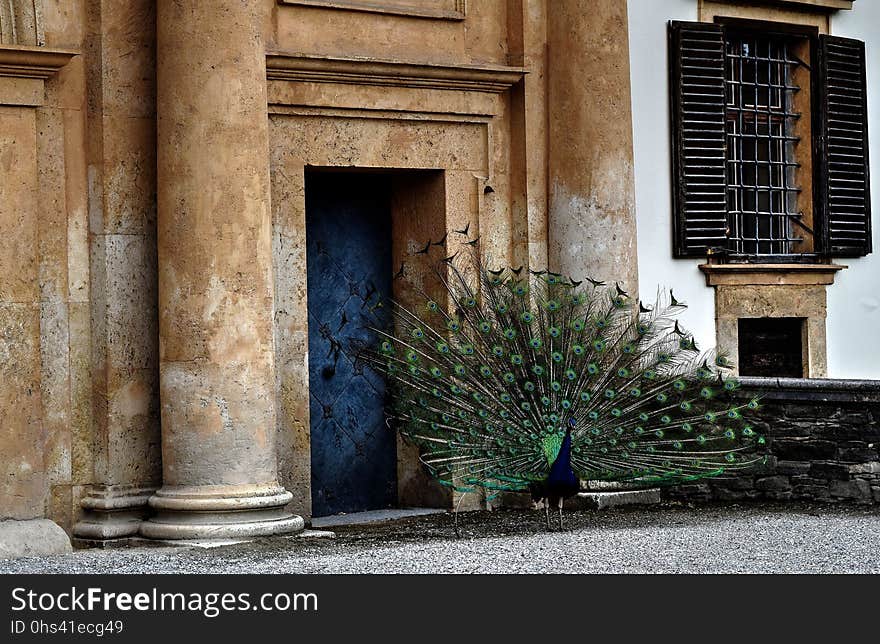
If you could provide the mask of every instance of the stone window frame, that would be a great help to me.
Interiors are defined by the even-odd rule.
[[[715,312],[716,342],[719,348],[729,352],[736,373],[738,373],[738,319],[753,317],[799,317],[805,320],[802,338],[804,378],[827,378],[826,306],[826,286],[833,284],[836,273],[847,266],[831,263],[765,264],[761,263],[727,264],[716,262],[711,255],[698,268],[704,273],[707,285],[715,288]],[[851,9],[853,2],[848,0],[699,0],[698,21],[715,22],[720,19],[756,20],[815,28],[820,35],[830,33],[830,16],[834,11]]]

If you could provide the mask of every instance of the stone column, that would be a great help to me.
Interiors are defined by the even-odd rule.
[[[556,0],[548,3],[548,30],[549,191],[548,258],[550,267],[580,280],[587,276],[612,282],[620,282],[634,295],[637,291],[637,262],[628,30],[626,0]]]
[[[260,0],[221,0],[210,2],[190,1],[157,3],[158,225],[160,372],[163,486],[149,501],[157,516],[141,525],[142,535],[161,539],[254,536],[292,532],[302,528],[303,520],[283,510],[292,495],[278,484],[275,438],[275,388],[272,321],[273,301],[265,51],[262,35],[264,3]]]

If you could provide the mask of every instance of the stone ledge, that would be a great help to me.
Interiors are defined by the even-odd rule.
[[[737,378],[750,396],[760,392],[762,399],[770,400],[795,400],[814,402],[880,402],[880,380],[835,379],[823,378],[775,378],[742,376]]]
[[[732,264],[715,264],[709,263],[699,265],[699,269],[705,274],[707,286],[717,286],[774,285],[778,286],[795,285],[828,285],[833,284],[836,272],[848,267],[837,264],[768,264],[754,263]]]
[[[48,519],[14,520],[0,520],[0,560],[23,557],[62,554],[72,552],[72,548],[70,540],[62,528],[52,521]]]

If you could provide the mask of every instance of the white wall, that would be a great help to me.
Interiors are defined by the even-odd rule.
[[[690,307],[681,320],[694,334],[702,348],[711,347],[715,341],[714,318],[714,289],[706,286],[704,276],[697,268],[700,260],[677,260],[672,258],[671,174],[667,44],[667,21],[672,20],[697,20],[697,0],[628,0],[636,200],[638,235],[639,282],[642,299],[650,302],[658,287],[672,287],[677,298],[685,300]],[[875,252],[865,258],[840,261],[850,267],[838,274],[834,285],[828,287],[827,341],[829,376],[837,378],[880,378],[880,210],[880,48],[880,0],[856,0],[853,11],[839,12],[832,21],[832,34],[862,39],[867,43],[872,183]]]
[[[641,297],[646,303],[654,300],[658,288],[673,288],[676,298],[687,303],[689,308],[679,319],[694,334],[700,348],[707,349],[715,345],[714,310],[714,290],[706,286],[704,275],[696,268],[700,262],[695,260],[676,260],[672,258],[671,169],[667,45],[667,21],[672,20],[696,21],[697,17],[697,0],[629,0],[628,7],[632,100],[639,284]]]
[[[831,34],[860,39],[866,42],[870,149],[873,239],[874,252],[863,258],[838,260],[850,268],[839,272],[834,285],[828,287],[828,314],[827,323],[829,376],[841,378],[861,378],[880,379],[880,232],[880,125],[880,2],[876,0],[857,0],[852,11],[840,11],[832,17]]]

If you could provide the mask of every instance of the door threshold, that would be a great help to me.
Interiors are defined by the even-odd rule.
[[[321,517],[313,517],[311,523],[312,527],[321,529],[339,526],[364,524],[369,523],[391,521],[418,516],[445,513],[447,509],[437,508],[389,508],[383,509],[339,514]]]

